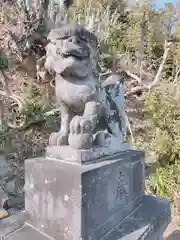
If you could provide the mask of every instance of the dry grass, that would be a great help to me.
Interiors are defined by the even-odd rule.
[[[36,84],[36,60],[34,56],[30,56],[20,59],[16,51],[14,51],[10,48],[8,43],[9,39],[9,33],[17,30],[18,28],[19,33],[16,32],[16,35],[22,36],[23,31],[25,30],[23,22],[24,18],[23,12],[19,10],[19,8],[15,5],[11,5],[6,4],[0,7],[0,49],[5,53],[8,58],[9,62],[9,68],[7,72],[9,78],[8,85],[11,90],[18,95],[26,98],[27,93],[26,90],[30,86],[28,85]],[[24,178],[24,160],[31,157],[42,156],[44,150],[48,140],[50,132],[52,132],[53,126],[49,128],[46,123],[33,125],[25,130],[21,131],[15,129],[5,128],[5,141],[3,145],[2,143],[0,151],[5,155],[8,160],[13,172],[22,178]],[[48,83],[46,84],[39,85],[39,88],[46,93],[47,93],[47,98],[50,94],[54,96],[54,89],[52,89]],[[8,99],[5,99],[5,105],[6,109],[8,109]]]

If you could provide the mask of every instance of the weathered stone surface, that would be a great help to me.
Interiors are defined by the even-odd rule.
[[[3,240],[46,240],[50,239],[49,237],[44,235],[27,225],[24,226],[24,227],[9,235],[5,236]]]
[[[10,233],[20,228],[24,223],[25,218],[24,213],[25,212],[18,212],[18,213],[11,215],[8,217],[4,219],[0,220],[0,238],[1,238]]]
[[[36,228],[54,238],[60,240],[73,240],[82,238],[84,240],[89,239],[98,240],[113,228],[135,208],[140,204],[143,193],[143,185],[144,153],[136,151],[129,151],[109,157],[103,158],[88,164],[80,164],[41,158],[27,160],[25,164],[26,180],[25,193],[26,191],[25,203],[28,222]]]
[[[24,180],[22,179],[18,176],[14,176],[14,177],[10,179],[7,181],[6,182],[4,185],[4,189],[7,194],[12,196],[19,195],[18,193],[20,188],[21,189],[22,189],[24,184]]]
[[[4,207],[4,203],[8,200],[8,197],[6,193],[0,188],[0,208],[3,208]]]
[[[81,150],[83,149],[76,149],[72,148],[69,146],[48,146],[46,149],[46,156],[47,158],[63,160],[67,161],[81,163],[85,163],[94,160],[96,160],[103,157],[108,156],[108,158],[112,158],[110,156],[115,154],[119,154],[119,150],[120,148],[122,152],[124,151],[128,151],[130,148],[129,144],[125,143],[122,143],[117,146],[117,144],[112,147],[113,148],[105,147],[95,147],[95,146],[89,149]]]
[[[17,214],[19,214],[20,211],[17,209],[13,208],[9,208],[8,210],[7,208],[7,211],[10,217],[11,216]]]
[[[20,195],[18,196],[10,197],[9,199],[4,202],[4,207],[5,209],[14,208],[21,210],[23,208],[24,204],[24,195]]]
[[[109,233],[101,240],[143,240],[141,239],[148,240],[162,240],[163,233],[171,220],[171,210],[170,203],[167,201],[158,199],[154,197],[148,196],[144,196],[142,203],[133,213],[122,222],[118,225]]]
[[[11,194],[15,194],[16,190],[16,181],[14,177],[13,179],[9,181],[6,183],[4,188],[7,193]]]
[[[8,164],[6,160],[5,155],[1,154],[0,155],[0,177],[1,181],[0,186],[2,182],[2,185],[4,181],[11,176],[12,176],[12,170]]]
[[[21,208],[22,210],[24,204],[24,200],[22,200],[24,182],[25,181],[18,176],[15,176],[15,174],[12,168],[10,167],[9,160],[6,159],[5,155],[0,155],[0,207],[4,207],[5,205],[5,208],[13,207],[17,207],[17,202],[20,202],[19,199],[21,199]],[[8,207],[7,205],[7,201],[9,205]],[[18,208],[20,205],[20,204],[18,204]]]

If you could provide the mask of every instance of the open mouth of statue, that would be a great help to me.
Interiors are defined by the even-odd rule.
[[[64,59],[65,58],[69,58],[72,57],[80,61],[81,61],[85,58],[84,57],[73,54],[63,54]]]
[[[79,61],[85,60],[89,58],[89,54],[87,52],[83,51],[70,51],[72,52],[67,52],[62,54],[64,58],[67,58],[72,57]]]

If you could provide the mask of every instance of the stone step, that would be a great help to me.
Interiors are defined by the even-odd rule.
[[[9,217],[5,218],[1,220],[0,221],[0,239],[4,237],[4,236],[13,232],[14,231],[15,231],[20,228],[24,225],[25,217],[25,216],[24,212],[22,212],[18,211],[20,212],[15,212],[11,215],[9,212]]]
[[[158,199],[152,196],[144,196],[144,198],[142,204],[128,217],[120,223],[105,236],[100,240],[163,240],[162,235],[163,237],[163,233],[171,220],[171,216],[170,203],[167,201]]]
[[[30,226],[28,225],[24,225],[22,228],[16,231],[11,234],[4,237],[3,240],[47,240],[52,239],[48,237],[36,230]]]
[[[170,203],[167,201],[158,199],[154,197],[150,196],[145,196],[142,203],[132,214],[119,224],[104,237],[100,240],[163,240],[162,236],[164,231],[169,223],[171,219]],[[24,225],[22,228],[4,237],[3,240],[44,240],[53,239],[33,228],[29,225]],[[87,240],[86,238],[82,240]],[[66,238],[61,238],[64,239]],[[60,240],[62,239],[57,239]],[[73,239],[76,240],[78,239]]]

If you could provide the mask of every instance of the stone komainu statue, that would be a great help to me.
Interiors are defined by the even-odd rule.
[[[59,132],[52,133],[49,140],[49,145],[57,146],[70,145],[72,148],[83,149],[91,148],[93,146],[107,146],[112,143],[113,138],[117,144],[124,142],[126,135],[125,106],[123,83],[123,77],[119,75],[115,75],[105,81],[101,84],[99,80],[100,71],[98,67],[98,42],[96,36],[80,25],[76,25],[69,24],[57,29],[53,29],[48,36],[49,43],[46,48],[47,52],[46,58],[45,67],[49,72],[55,72],[55,80],[56,86],[55,88],[57,100],[61,110],[61,126]]]

